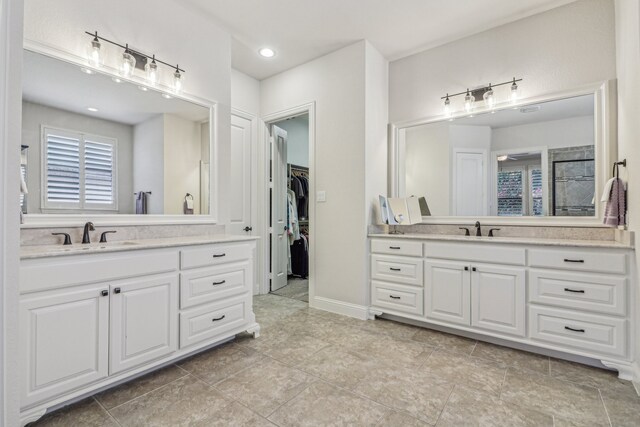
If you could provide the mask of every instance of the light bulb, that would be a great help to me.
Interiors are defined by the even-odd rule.
[[[444,103],[444,114],[446,117],[450,117],[452,113],[451,108],[451,103],[447,93]]]
[[[90,65],[97,68],[102,65],[104,60],[101,49],[101,44],[96,31],[94,38],[90,42],[87,47],[87,54],[89,66]]]
[[[513,81],[511,88],[510,99],[512,103],[515,103],[517,101],[519,94],[519,89],[514,76]]]
[[[495,105],[495,99],[494,92],[491,86],[491,84],[489,84],[488,89],[483,95],[483,99],[485,104],[488,108],[493,108]]]
[[[178,93],[182,91],[183,86],[184,78],[181,73],[178,64],[175,71],[173,75],[173,87],[175,92]]]
[[[122,56],[122,61],[120,69],[122,75],[127,78],[131,76],[135,67],[136,61],[135,57],[131,54],[127,44],[124,52]]]
[[[155,60],[155,55],[154,55],[151,62],[150,63],[147,57],[147,62],[145,66],[145,70],[147,78],[150,84],[155,86],[157,83],[159,79],[159,72],[157,64]]]
[[[467,113],[471,112],[474,106],[475,99],[473,95],[470,93],[468,89],[467,90],[464,101],[464,106],[465,110]]]

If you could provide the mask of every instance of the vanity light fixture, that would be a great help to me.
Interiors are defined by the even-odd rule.
[[[499,86],[510,85],[510,94],[508,99],[512,104],[517,101],[519,94],[519,87],[517,83],[523,80],[514,77],[512,80],[496,84],[489,83],[488,85],[474,89],[467,88],[466,91],[453,94],[448,93],[440,99],[444,101],[444,113],[445,117],[449,117],[453,115],[454,109],[451,102],[451,98],[464,95],[464,110],[468,115],[473,111],[476,106],[476,101],[483,100],[487,109],[494,109],[500,103],[500,99],[494,89]]]
[[[259,49],[259,54],[263,57],[267,58],[271,58],[275,56],[275,52],[273,49],[266,47]]]
[[[103,64],[104,58],[103,53],[101,47],[101,43],[98,37],[97,30],[94,36],[90,42],[87,47],[87,53],[89,65],[98,68]]]
[[[97,57],[101,60],[100,65],[104,63],[104,59],[101,42],[105,42],[124,49],[120,62],[118,66],[121,76],[128,79],[134,76],[134,72],[136,67],[136,57],[140,62],[138,69],[144,68],[146,78],[150,85],[155,86],[160,80],[160,76],[159,63],[175,69],[172,82],[174,92],[180,92],[183,88],[185,70],[176,65],[175,66],[159,59],[154,55],[151,56],[130,48],[128,44],[123,45],[98,35],[97,31],[92,33],[84,31],[86,34],[92,37],[91,43],[88,52],[88,58],[89,64],[93,65]],[[119,83],[123,80],[113,76],[113,82]],[[83,68],[82,71],[92,74],[93,70]],[[143,60],[146,60],[146,65],[142,67]]]

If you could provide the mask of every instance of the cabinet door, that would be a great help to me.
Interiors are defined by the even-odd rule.
[[[110,374],[117,373],[169,354],[177,350],[177,332],[178,280],[177,275],[172,274],[153,278],[142,278],[111,285]]]
[[[69,291],[65,290],[22,297],[20,304],[20,334],[22,382],[21,406],[24,407],[65,393],[104,378],[108,375],[108,337],[109,307],[108,286],[91,286]]]
[[[471,279],[472,325],[484,329],[520,336],[525,336],[525,273],[523,268],[503,267],[484,265],[473,265]]]
[[[469,265],[463,262],[445,261],[435,261],[427,260],[425,264],[426,279],[425,284],[425,313],[427,318],[441,320],[466,325],[470,325],[470,278]]]

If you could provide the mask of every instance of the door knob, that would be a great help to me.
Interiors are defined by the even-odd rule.
[[[252,231],[252,227],[248,226],[246,226],[243,230],[246,232]]]

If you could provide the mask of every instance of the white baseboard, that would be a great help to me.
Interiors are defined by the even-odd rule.
[[[314,308],[363,320],[366,320],[368,315],[368,308],[365,306],[354,304],[328,298],[316,296],[310,300],[310,306]]]

